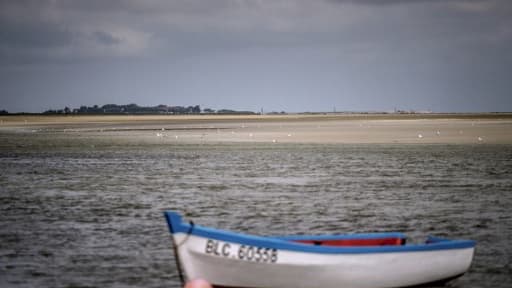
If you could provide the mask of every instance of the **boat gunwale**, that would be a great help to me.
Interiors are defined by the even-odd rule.
[[[416,252],[445,250],[464,249],[475,248],[476,242],[472,240],[454,240],[437,237],[429,236],[426,243],[416,244],[374,246],[320,246],[297,242],[293,242],[297,240],[320,239],[324,240],[339,239],[370,239],[392,237],[406,239],[404,234],[397,232],[365,233],[360,234],[316,235],[279,236],[275,237],[269,236],[260,236],[229,231],[183,222],[180,214],[172,211],[166,211],[165,214],[171,234],[183,233],[215,240],[245,245],[296,252],[326,254],[359,254],[382,253]]]

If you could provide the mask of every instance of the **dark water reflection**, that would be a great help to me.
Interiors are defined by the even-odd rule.
[[[470,272],[450,285],[456,287],[509,287],[512,283],[512,146],[471,145],[280,145],[225,144],[221,145],[168,145],[94,146],[0,149],[0,287],[179,287],[179,282],[175,268],[168,231],[161,212],[167,209],[180,211],[197,223],[263,235],[274,234],[334,233],[384,231],[399,231],[407,233],[413,241],[422,241],[427,234],[478,240],[477,252]]]

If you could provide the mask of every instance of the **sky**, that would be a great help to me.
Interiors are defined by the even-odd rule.
[[[126,104],[183,106],[198,105],[202,108],[259,111],[314,112],[345,111],[381,111],[408,110],[442,112],[512,112],[512,1],[508,0],[175,0],[0,0],[0,109],[12,112],[42,112],[49,109],[76,108],[82,105]]]

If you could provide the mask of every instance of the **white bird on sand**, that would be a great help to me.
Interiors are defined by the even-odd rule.
[[[277,140],[275,139],[272,140],[273,143],[277,143]]]
[[[439,134],[441,134],[439,130],[437,132],[436,130],[436,135],[439,136],[441,135]]]
[[[157,131],[156,136],[159,137],[163,137],[163,133],[158,133]]]
[[[479,142],[482,142],[483,140],[483,138],[479,136],[478,138],[477,138]]]
[[[419,139],[423,138],[423,135],[422,134],[418,134],[418,138],[421,138]]]

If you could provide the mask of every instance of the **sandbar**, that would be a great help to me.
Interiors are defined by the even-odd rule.
[[[278,143],[358,144],[390,144],[394,143],[403,144],[512,144],[512,113],[460,114],[340,114],[328,113],[324,114],[249,115],[102,115],[92,116],[58,115],[54,116],[32,115],[0,116],[0,134],[7,138],[14,133],[26,133],[61,136],[70,139],[74,138],[107,139],[113,138],[120,141],[162,144],[185,143]]]

